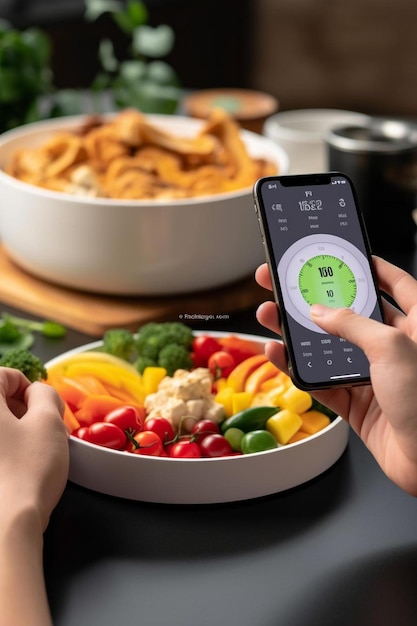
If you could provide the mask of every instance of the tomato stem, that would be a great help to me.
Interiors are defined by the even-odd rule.
[[[138,449],[140,446],[138,442],[136,441],[132,432],[130,429],[127,429],[124,431],[127,438],[132,445],[133,445],[134,449]]]

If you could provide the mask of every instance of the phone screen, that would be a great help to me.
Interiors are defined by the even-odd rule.
[[[370,261],[370,253],[362,218],[358,211],[353,185],[345,175],[336,172],[327,174],[300,175],[264,178],[257,182],[254,189],[255,205],[274,284],[275,295],[280,307],[284,341],[288,352],[290,373],[297,385],[308,390],[369,383],[369,363],[364,353],[356,346],[343,339],[326,333],[311,320],[309,310],[312,303],[319,303],[332,307],[348,307],[361,315],[383,321],[379,297]]]

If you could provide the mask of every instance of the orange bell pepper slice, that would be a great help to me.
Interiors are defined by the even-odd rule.
[[[48,376],[48,383],[53,386],[63,399],[69,406],[72,411],[75,411],[80,408],[85,400],[89,395],[89,391],[78,381],[65,377],[54,377]]]
[[[63,420],[68,429],[71,434],[81,426],[70,406],[65,401],[64,405],[64,409]]]
[[[127,405],[126,401],[114,397],[109,395],[101,394],[94,395],[91,395],[87,397],[80,408],[75,413],[76,419],[83,425],[89,425],[97,421],[103,421],[104,417],[111,411],[115,409]]]
[[[254,370],[247,378],[245,384],[245,391],[254,394],[260,391],[262,385],[265,381],[278,375],[280,371],[274,364],[267,360]]]
[[[227,385],[233,388],[237,392],[245,391],[245,384],[248,377],[253,371],[268,360],[265,354],[258,354],[247,358],[236,366],[229,375],[227,379]]]

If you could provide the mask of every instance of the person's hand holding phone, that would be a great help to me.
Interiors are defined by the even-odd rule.
[[[310,316],[310,306],[315,302],[335,308],[348,307],[366,317],[382,322],[383,317],[363,219],[357,203],[355,190],[350,179],[340,172],[279,176],[262,178],[254,184],[255,207],[270,271],[273,291],[281,312],[281,334],[287,350],[290,375],[296,385],[309,392],[320,389],[368,384],[370,379],[368,359],[358,346],[324,332]]]
[[[383,300],[386,324],[358,315],[348,308],[331,308],[313,304],[310,310],[311,317],[324,331],[342,338],[360,347],[369,359],[371,385],[328,390],[312,393],[316,398],[345,419],[362,439],[389,478],[410,494],[417,497],[417,281],[404,271],[381,259],[375,257],[374,264],[380,289],[393,298],[401,310]],[[265,302],[258,309],[257,318],[260,323],[274,332],[281,334],[280,315],[276,302]],[[277,341],[269,341],[265,350],[269,359],[281,369],[287,372],[287,359],[284,345]],[[267,264],[263,264],[258,269],[255,276],[258,283],[266,289],[272,290],[272,283]]]

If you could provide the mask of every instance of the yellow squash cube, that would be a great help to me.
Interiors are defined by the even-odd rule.
[[[302,424],[301,416],[293,411],[287,409],[283,409],[268,419],[266,423],[266,428],[275,438],[279,444],[284,445],[291,439],[300,428]]]
[[[318,432],[330,424],[330,418],[322,412],[316,410],[312,410],[301,414],[302,424],[300,430],[310,435]]]
[[[216,393],[215,398],[215,402],[222,404],[224,408],[225,416],[230,418],[233,414],[233,397],[235,393],[233,387],[228,386],[221,389]]]
[[[149,366],[144,369],[142,376],[142,383],[144,391],[146,395],[156,392],[161,381],[167,374],[166,368],[154,366]]]
[[[252,393],[243,391],[245,392],[235,392],[232,397],[232,410],[233,414],[237,413],[246,409],[250,407],[252,401],[253,395]]]
[[[307,411],[311,408],[312,404],[312,399],[311,395],[307,392],[300,389],[293,385],[292,384],[281,396],[281,401],[280,405],[282,409],[288,409],[294,412],[299,414],[303,413]]]

